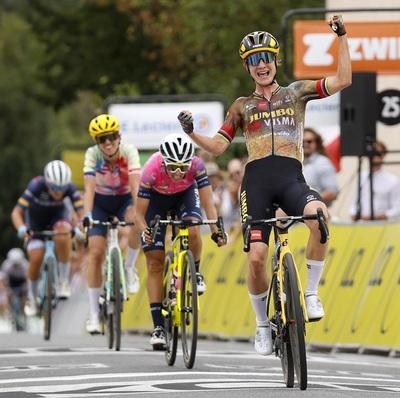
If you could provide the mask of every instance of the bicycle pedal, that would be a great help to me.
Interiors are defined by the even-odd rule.
[[[162,344],[157,344],[153,345],[153,351],[166,351],[166,346]]]
[[[309,321],[309,323],[317,322],[321,320],[322,318],[323,317],[319,318],[316,318],[307,320]]]

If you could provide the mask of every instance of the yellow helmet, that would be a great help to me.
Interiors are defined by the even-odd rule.
[[[119,132],[119,122],[114,116],[106,114],[102,114],[93,119],[90,123],[89,127],[89,131],[93,138],[95,138],[101,135],[109,133]]]
[[[276,58],[278,58],[279,52],[279,43],[275,37],[269,33],[265,31],[257,31],[250,33],[244,37],[240,45],[239,52],[240,57],[244,60],[250,55],[257,52],[266,51],[276,54]]]

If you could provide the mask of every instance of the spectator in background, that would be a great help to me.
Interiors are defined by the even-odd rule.
[[[205,163],[206,170],[210,181],[212,190],[213,192],[213,196],[214,204],[217,210],[217,214],[221,214],[221,209],[223,197],[225,190],[225,181],[223,173],[220,169],[217,163],[213,162]],[[209,229],[207,225],[206,227]]]
[[[234,228],[236,224],[240,224],[240,189],[244,173],[244,166],[243,161],[237,158],[234,158],[228,163],[227,168],[228,177],[227,177],[225,186],[226,188],[222,198],[221,209],[221,213],[223,217],[225,227],[228,232]]]
[[[327,206],[329,207],[337,197],[339,191],[337,181],[335,167],[327,155],[323,143],[321,135],[311,128],[304,128],[303,145],[303,151],[304,155],[303,168],[303,174],[308,185],[319,193]]]
[[[386,145],[381,141],[377,141],[374,145],[373,151],[371,155],[372,166],[373,210],[373,218],[371,212],[370,185],[370,171],[364,170],[360,176],[360,192],[356,192],[354,196],[353,203],[350,209],[350,215],[353,220],[386,220],[400,217],[400,180],[394,175],[388,172],[383,169],[384,159],[387,152]]]
[[[215,157],[213,155],[201,148],[197,148],[195,152],[196,156],[200,158],[205,164],[210,162],[214,162]]]

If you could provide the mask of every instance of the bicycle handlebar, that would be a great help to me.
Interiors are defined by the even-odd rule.
[[[129,222],[116,220],[106,221],[94,220],[90,221],[90,219],[86,217],[85,217],[83,221],[84,230],[85,234],[84,247],[87,248],[88,246],[88,230],[94,225],[98,225],[110,227],[111,229],[115,229],[120,226],[124,227],[127,226],[131,226],[135,225],[134,222]]]
[[[315,214],[295,216],[288,216],[278,217],[267,219],[253,220],[251,216],[247,216],[246,221],[242,224],[244,244],[243,250],[248,253],[250,249],[250,243],[251,225],[259,225],[266,224],[271,225],[277,228],[282,231],[287,230],[294,224],[297,222],[303,222],[306,220],[317,220],[319,225],[318,229],[319,229],[321,236],[320,243],[324,244],[330,239],[329,230],[322,209],[318,208]],[[279,226],[278,223],[282,223],[286,225],[283,226]]]
[[[221,233],[223,239],[226,244],[227,240],[227,235],[224,228],[223,219],[221,215],[219,215],[217,220],[203,220],[183,219],[179,220],[173,219],[168,219],[162,220],[160,216],[156,215],[154,219],[150,222],[151,234],[151,244],[154,244],[155,240],[155,236],[156,236],[159,230],[161,225],[167,225],[176,226],[182,229],[185,229],[191,226],[209,225],[213,225],[213,224],[217,225]]]

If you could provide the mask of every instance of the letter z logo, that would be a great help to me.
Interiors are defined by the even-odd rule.
[[[305,53],[303,59],[303,63],[308,66],[327,66],[332,65],[334,61],[334,57],[330,54],[328,52],[332,44],[336,37],[336,35],[331,33],[327,34],[310,34],[312,33],[304,35],[303,40],[304,43],[308,48]]]

